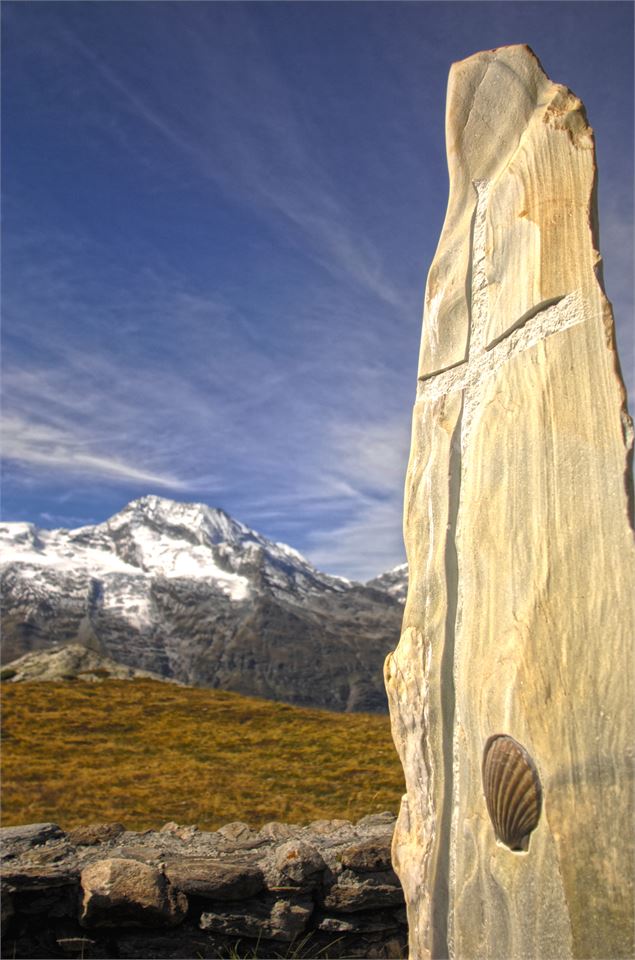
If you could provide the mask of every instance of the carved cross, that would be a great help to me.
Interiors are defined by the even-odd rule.
[[[456,391],[465,391],[461,437],[461,445],[463,452],[467,447],[473,415],[479,404],[479,387],[482,382],[495,374],[500,367],[513,357],[552,335],[585,320],[585,305],[581,295],[578,291],[540,302],[527,311],[511,325],[507,331],[487,344],[486,337],[488,310],[488,285],[486,273],[486,216],[490,182],[486,180],[473,181],[478,196],[473,224],[470,322],[468,358],[419,379],[416,399],[433,401]]]

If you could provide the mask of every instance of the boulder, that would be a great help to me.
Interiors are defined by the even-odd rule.
[[[326,865],[322,856],[315,846],[300,840],[291,840],[276,848],[272,855],[267,876],[267,884],[269,889],[274,889],[288,885],[304,889],[311,889],[319,884],[326,869]]]
[[[182,922],[187,912],[187,897],[180,891],[173,890],[164,874],[148,865],[137,861],[117,858],[111,858],[98,861],[86,867],[81,874],[83,897],[80,921],[84,927],[174,926]]]

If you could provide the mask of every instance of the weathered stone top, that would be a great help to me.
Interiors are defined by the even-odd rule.
[[[106,857],[134,859],[156,866],[187,860],[223,861],[234,864],[251,863],[266,871],[272,882],[286,878],[293,883],[299,882],[292,868],[281,864],[280,851],[298,848],[298,860],[305,862],[318,852],[322,861],[321,868],[339,874],[348,866],[361,870],[390,870],[390,842],[396,818],[391,812],[369,815],[355,824],[345,820],[320,820],[305,826],[276,822],[266,823],[258,832],[242,822],[232,822],[213,832],[202,831],[193,825],[181,826],[171,822],[160,829],[138,832],[125,830],[121,824],[108,823],[79,827],[65,832],[53,822],[0,828],[0,877],[10,883],[13,875],[28,876],[30,871],[35,875],[45,866],[50,873],[76,874],[89,864]]]
[[[428,278],[419,376],[424,378],[467,359],[470,331],[472,292],[466,280],[470,273],[474,239],[478,240],[478,223],[473,223],[479,197],[481,201],[483,330],[484,346],[498,339],[520,318],[540,303],[572,293],[579,287],[581,274],[600,260],[596,243],[580,244],[597,225],[588,221],[588,205],[595,174],[593,131],[587,123],[583,104],[569,89],[548,79],[534,53],[524,44],[480,52],[452,66],[448,85],[446,132],[450,193],[444,227]],[[521,268],[531,259],[532,270]]]
[[[213,833],[171,823],[156,831],[132,832],[115,823],[84,826],[65,832],[52,822],[2,829],[0,877],[3,897],[3,932],[15,957],[47,957],[77,953],[83,956],[170,957],[216,957],[234,953],[239,940],[249,955],[277,956],[276,944],[311,939],[311,949],[321,956],[342,956],[333,943],[343,941],[346,956],[381,957],[400,956],[405,945],[406,923],[402,890],[391,864],[391,843],[395,817],[390,812],[366,817],[354,824],[344,820],[317,821],[305,827],[273,822],[256,831],[241,822],[230,823]]]

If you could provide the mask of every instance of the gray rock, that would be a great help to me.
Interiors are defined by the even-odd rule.
[[[180,825],[172,821],[164,825],[159,832],[171,834],[185,842],[189,842],[199,833],[199,829],[197,825]]]
[[[270,958],[286,951],[282,944],[311,935],[311,949],[324,950],[321,956],[380,957],[394,929],[399,937],[406,927],[395,914],[403,905],[396,877],[391,871],[365,872],[362,868],[378,861],[379,852],[388,850],[390,838],[384,817],[374,817],[368,825],[353,825],[348,821],[317,821],[316,828],[273,823],[257,834],[241,821],[213,833],[169,823],[159,831],[121,832],[110,825],[94,825],[22,850],[19,856],[3,863],[5,906],[8,914],[14,889],[16,917],[9,921],[9,936],[20,933],[16,956],[50,957],[65,953],[68,957],[82,953],[82,930],[95,945],[83,944],[86,956],[109,957],[117,949],[126,958],[213,958],[257,954]],[[322,902],[324,890],[331,900],[316,913],[313,902]],[[20,831],[28,836],[38,836],[38,830]],[[205,909],[202,926],[198,928],[200,909]],[[79,926],[82,902],[86,916]],[[190,918],[184,915],[191,897]],[[398,896],[400,902],[391,910],[391,902]]]
[[[82,871],[81,880],[83,891],[83,901],[80,922],[86,927],[154,926],[173,926],[182,922],[187,911],[187,898],[184,893],[172,889],[165,875],[148,865],[137,861],[114,858],[94,862]]]
[[[272,855],[271,866],[267,874],[267,882],[269,889],[293,885],[304,888],[310,888],[318,885],[326,868],[325,861],[315,846],[299,840],[290,840],[277,848]]]
[[[159,681],[166,679],[159,674],[126,666],[100,654],[79,642],[51,649],[31,651],[8,664],[3,672],[10,673],[10,682],[14,683],[30,681],[55,681],[79,679],[92,682],[101,682],[106,679],[151,679]]]
[[[176,888],[187,894],[212,899],[229,900],[249,898],[264,888],[264,875],[258,867],[246,864],[238,865],[201,858],[181,858],[166,862],[165,871],[170,883]]]
[[[351,920],[345,919],[341,917],[332,917],[326,916],[321,919],[317,925],[318,929],[329,932],[338,933],[346,933],[355,932],[356,928],[355,923]]]
[[[242,902],[222,910],[204,912],[200,917],[200,929],[232,936],[262,938],[292,943],[305,929],[313,910],[313,902],[307,898],[295,900],[267,898]]]
[[[79,871],[75,865],[42,864],[26,865],[9,863],[4,864],[0,869],[0,880],[16,892],[39,892],[72,885],[77,883],[79,879]]]
[[[336,933],[366,933],[396,930],[402,925],[393,912],[374,910],[366,914],[362,913],[356,913],[352,916],[345,917],[337,916],[324,916],[317,925],[318,929]]]
[[[271,821],[263,826],[259,832],[259,837],[269,840],[285,840],[291,837],[297,833],[297,826],[292,825],[275,821]]]
[[[397,817],[392,811],[383,811],[378,813],[368,815],[362,818],[358,821],[356,826],[364,830],[371,828],[384,828],[388,826],[394,829]]]
[[[43,844],[54,839],[60,839],[64,837],[64,831],[56,824],[48,822],[0,828],[0,848],[2,859],[16,856],[28,848]]]
[[[221,837],[231,841],[237,840],[243,842],[258,841],[258,834],[249,827],[249,825],[241,821],[235,821],[227,824],[220,828],[217,832]]]
[[[392,869],[391,852],[392,833],[364,840],[345,849],[340,855],[341,862],[344,867],[361,872],[387,871]]]
[[[74,828],[68,832],[68,840],[72,843],[78,846],[92,846],[106,842],[117,837],[125,831],[124,825],[116,822],[111,823],[93,824]]]
[[[337,833],[353,833],[353,826],[351,822],[347,820],[337,819],[331,820],[317,820],[310,823],[307,830],[314,833],[327,835],[328,836]]]
[[[166,851],[162,847],[155,844],[146,844],[132,842],[119,845],[112,847],[109,851],[109,857],[128,860],[134,860],[152,865],[156,865],[164,859]],[[154,840],[158,839],[155,834]]]
[[[404,902],[403,892],[393,871],[367,875],[360,877],[351,870],[344,870],[338,877],[336,882],[327,892],[324,898],[324,909],[348,913],[375,907],[403,906]]]

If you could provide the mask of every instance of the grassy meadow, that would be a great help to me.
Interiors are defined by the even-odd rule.
[[[150,680],[89,682],[79,681],[2,684],[2,825],[52,821],[67,829],[80,824],[117,820],[133,830],[156,828],[171,820],[209,830],[238,819],[257,827],[270,820],[304,823],[323,818],[355,819],[386,809],[397,811],[404,788],[401,768],[392,743],[387,715],[337,714],[315,709],[304,709],[221,691],[188,688]]]

